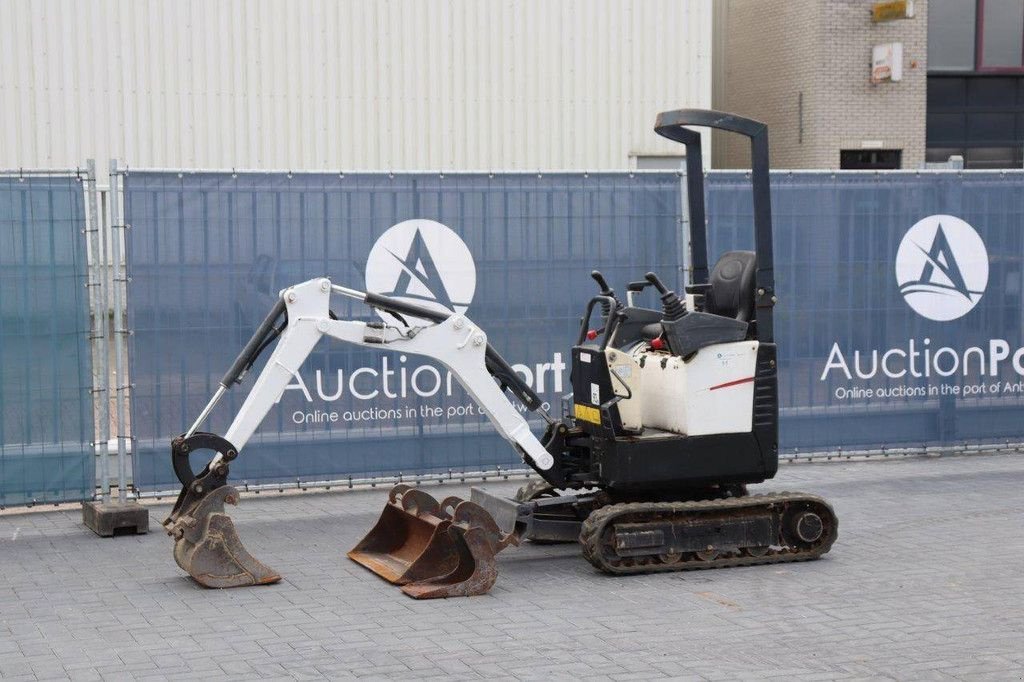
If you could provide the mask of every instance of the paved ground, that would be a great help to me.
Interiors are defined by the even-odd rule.
[[[207,678],[426,677],[555,679],[578,678],[899,678],[1022,679],[1024,663],[1024,455],[972,456],[937,459],[784,465],[777,480],[761,488],[811,490],[831,499],[840,517],[840,537],[829,556],[815,563],[614,579],[595,573],[573,546],[527,546],[501,554],[499,583],[488,597],[416,603],[342,555],[374,521],[385,494],[380,490],[244,499],[235,517],[249,549],[287,576],[278,586],[221,591],[199,589],[172,562],[170,540],[161,533],[101,540],[84,531],[74,510],[0,516],[0,677],[5,679],[168,677]],[[153,508],[154,529],[167,508]],[[519,482],[490,486],[511,492]]]

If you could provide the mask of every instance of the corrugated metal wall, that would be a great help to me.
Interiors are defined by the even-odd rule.
[[[681,150],[651,132],[656,113],[667,108],[710,105],[711,0],[515,0],[259,1],[0,0],[0,168],[76,166],[88,157],[125,159],[134,167],[325,169],[601,169],[630,167],[632,155],[675,154]]]

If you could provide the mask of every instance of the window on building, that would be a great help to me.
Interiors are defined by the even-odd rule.
[[[965,147],[961,148],[931,147],[926,150],[926,162],[930,164],[939,164],[948,163],[951,157],[958,156],[963,159],[963,167],[967,169],[993,169],[1016,168],[1024,167],[1024,146],[1009,146],[1005,147]]]
[[[927,164],[945,164],[951,155],[961,157],[965,168],[1020,168],[1024,162],[1024,0],[931,0],[928,4],[928,57],[926,147]]]
[[[965,168],[987,169],[1018,168],[1022,167],[1022,147],[974,147],[965,149]]]
[[[979,46],[978,70],[1024,70],[1024,0],[979,0],[978,42]]]
[[[976,17],[976,4],[968,0],[930,0],[928,7],[928,70],[971,71],[975,69]]]
[[[965,154],[964,148],[942,147],[928,147],[926,151],[926,164],[936,165],[941,164],[949,164],[954,157],[959,157],[962,161]]]
[[[854,149],[854,150],[840,150],[840,169],[845,170],[893,170],[901,168],[901,162],[902,150],[896,149]]]
[[[1024,145],[1024,74],[930,74],[928,79],[926,139],[928,163],[945,163],[951,155],[963,156],[965,168],[1021,168]]]

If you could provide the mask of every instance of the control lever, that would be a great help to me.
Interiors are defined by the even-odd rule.
[[[597,270],[592,270],[591,276],[599,286],[601,295],[614,299],[617,307],[622,305],[615,295],[614,290],[610,287],[602,274]],[[606,320],[612,313],[611,306],[608,302],[602,301],[602,315]]]
[[[648,272],[645,276],[646,280],[657,289],[661,296],[664,318],[667,322],[681,319],[687,312],[684,304],[675,292],[669,289],[654,272]]]

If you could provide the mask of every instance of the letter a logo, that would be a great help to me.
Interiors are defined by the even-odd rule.
[[[450,299],[447,290],[427,247],[420,229],[416,229],[412,242],[405,257],[401,256],[385,248],[400,263],[402,268],[393,291],[383,293],[390,296],[437,302],[452,312],[455,307]]]
[[[367,260],[366,275],[366,290],[444,312],[466,312],[475,291],[476,275],[474,260],[467,246],[457,234],[445,225],[431,220],[415,219],[402,222],[390,228],[381,235],[372,247]],[[391,315],[383,312],[382,317],[391,322]]]
[[[896,275],[902,295],[910,307],[926,318],[938,321],[950,321],[965,315],[980,301],[987,285],[989,270],[987,251],[981,238],[969,224],[957,217],[946,215],[934,215],[919,221],[905,235],[898,249],[896,260]]]

